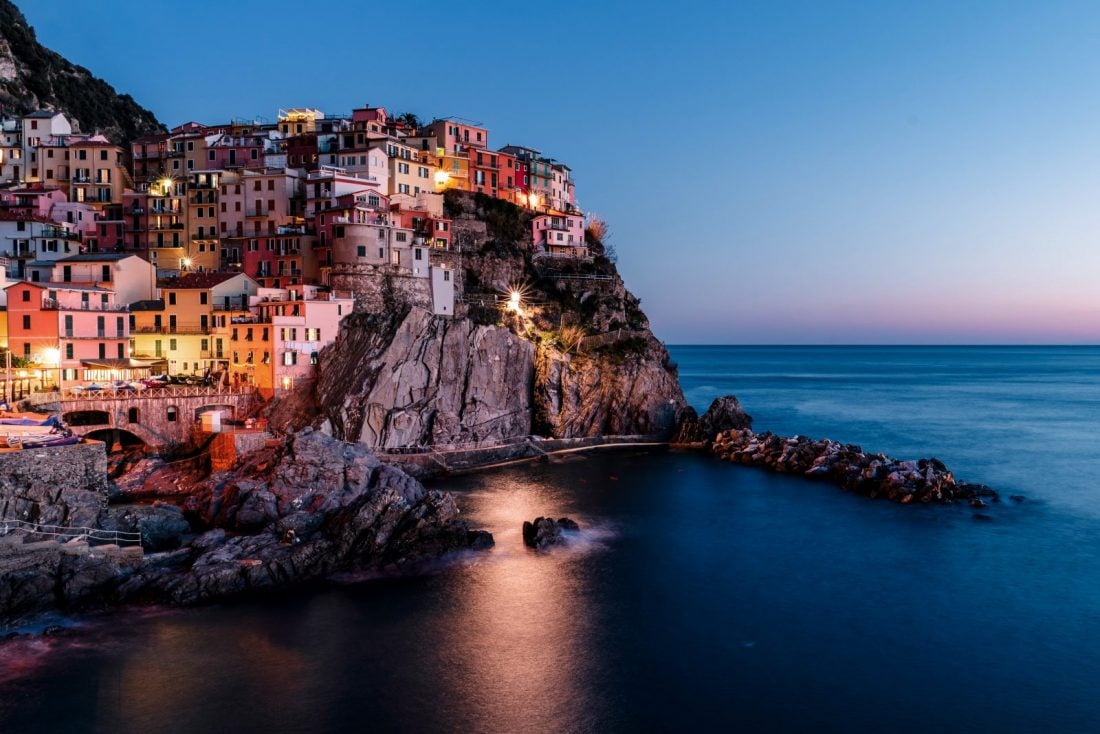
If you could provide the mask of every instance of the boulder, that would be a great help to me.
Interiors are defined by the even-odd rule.
[[[694,410],[689,409],[684,412],[674,443],[706,443],[714,441],[717,436],[727,431],[735,430],[739,431],[751,429],[752,417],[744,412],[736,396],[728,395],[714,400],[703,416],[697,416]]]
[[[522,528],[523,541],[526,546],[540,550],[564,541],[563,531],[579,531],[579,525],[571,519],[564,517],[557,520],[550,517],[541,516],[532,521],[524,521]]]

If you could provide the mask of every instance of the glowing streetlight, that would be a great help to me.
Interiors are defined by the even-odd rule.
[[[521,312],[522,303],[521,298],[521,293],[517,290],[512,290],[507,304],[507,310],[519,313]]]
[[[186,270],[190,269],[192,265],[192,260],[186,257],[181,259],[181,264],[183,269]]]
[[[57,367],[60,363],[60,349],[51,347],[43,350],[40,361],[43,364],[49,367]]]
[[[169,193],[174,180],[170,177],[164,177],[159,182],[161,189],[162,195],[167,196]]]

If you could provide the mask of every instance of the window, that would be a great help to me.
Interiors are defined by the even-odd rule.
[[[284,357],[283,364],[286,366],[295,366],[297,363],[297,352],[291,351],[284,351]]]
[[[106,359],[106,344],[102,342],[98,344],[99,359]]]
[[[66,359],[70,360],[74,358],[74,345],[71,343],[67,343],[65,346]]]
[[[357,256],[360,257],[366,257],[366,246],[358,246],[357,249]]]
[[[128,414],[127,419],[130,424],[135,424],[140,422],[140,413],[139,409],[135,407],[128,408]]]
[[[169,341],[169,351],[177,351],[177,339],[171,338]]]
[[[208,304],[208,293],[204,291],[200,293],[200,304],[204,305]]]
[[[31,295],[29,289],[24,289],[22,292],[22,302],[28,302],[31,300],[30,295]]]
[[[169,292],[168,297],[168,301],[169,305],[176,305],[176,292]]]
[[[23,315],[22,320],[23,328],[29,330],[31,327],[31,315]]]
[[[166,410],[166,418],[168,422],[176,422],[178,414],[177,408],[174,406],[169,406]]]
[[[117,355],[119,359],[123,359],[125,357],[123,344],[119,343],[117,346]]]
[[[446,283],[447,282],[451,280],[451,272],[448,270],[444,270],[443,273],[443,279]]]

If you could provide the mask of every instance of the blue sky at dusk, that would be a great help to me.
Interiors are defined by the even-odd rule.
[[[278,107],[311,106],[339,114],[366,103],[430,117],[454,115],[487,124],[491,145],[530,144],[574,167],[581,207],[609,220],[623,276],[642,301],[658,336],[670,343],[1100,343],[1100,6],[1090,3],[819,3],[578,3],[569,11],[564,3],[346,3],[321,5],[273,0],[217,3],[113,0],[95,4],[23,0],[19,5],[46,44],[137,98],[170,126],[191,119],[214,124],[232,117],[275,117]]]

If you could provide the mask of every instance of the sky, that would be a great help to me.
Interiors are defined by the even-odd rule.
[[[746,2],[618,3],[362,2],[317,6],[284,0],[63,2],[24,0],[18,3],[44,43],[130,94],[170,126],[192,119],[213,124],[233,117],[274,119],[280,107],[315,107],[337,114],[368,103],[426,118],[456,116],[481,122],[490,128],[490,145],[520,144],[535,147],[574,168],[579,206],[609,222],[620,270],[662,340],[670,344],[1100,344],[1100,69],[1100,6],[1087,2]]]

